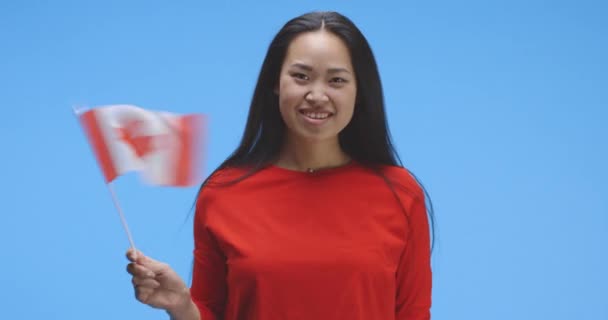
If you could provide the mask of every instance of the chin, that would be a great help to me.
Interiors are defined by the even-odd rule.
[[[315,133],[308,130],[302,130],[291,135],[297,141],[305,141],[311,143],[321,143],[333,141],[338,139],[338,133],[320,132]]]

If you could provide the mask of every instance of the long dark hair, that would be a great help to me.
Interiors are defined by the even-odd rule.
[[[382,166],[403,166],[391,140],[386,118],[383,93],[379,74],[373,53],[366,39],[350,19],[336,12],[311,12],[292,19],[283,26],[271,42],[261,68],[251,103],[245,129],[240,144],[232,154],[214,170],[202,184],[199,193],[219,170],[229,167],[240,167],[248,169],[245,174],[230,183],[235,183],[248,177],[276,160],[283,144],[283,139],[286,135],[286,127],[281,117],[278,97],[274,90],[279,80],[281,68],[289,45],[294,38],[302,33],[315,31],[323,29],[336,35],[346,44],[350,52],[356,80],[357,93],[353,116],[350,122],[339,135],[339,143],[344,152],[357,162],[369,168],[382,177],[396,197],[394,185],[381,171]],[[434,223],[432,203],[425,189],[412,173],[424,191],[432,229],[434,232]]]

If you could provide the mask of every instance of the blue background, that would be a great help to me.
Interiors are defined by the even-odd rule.
[[[333,1],[213,1],[162,1],[0,1],[1,194],[0,209],[0,319],[166,319],[164,312],[144,306],[134,299],[124,255],[129,245],[88,144],[72,113],[71,106],[132,103],[149,109],[206,113],[211,118],[207,173],[231,152],[240,139],[256,77],[269,41],[288,18],[316,9],[338,10],[351,18],[363,30],[376,55],[384,85],[390,126],[403,162],[421,178],[434,200],[437,218],[437,246],[433,258],[434,278],[433,319],[608,319],[608,168],[608,4],[603,1]],[[197,188],[157,188],[142,184],[135,173],[119,178],[115,187],[139,249],[171,265],[189,281],[192,243],[190,210]]]

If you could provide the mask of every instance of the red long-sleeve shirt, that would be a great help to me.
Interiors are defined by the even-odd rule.
[[[282,320],[360,320],[417,320],[430,319],[432,272],[430,267],[429,230],[423,194],[419,186],[404,168],[387,167],[382,171],[393,184],[396,198],[383,178],[354,162],[346,166],[310,173],[293,171],[273,166],[268,167],[238,183],[227,187],[209,185],[204,188],[197,202],[194,227],[195,248],[191,296],[198,307],[203,320],[235,320],[239,319]],[[240,169],[226,169],[214,176],[214,181],[230,180],[245,172]]]

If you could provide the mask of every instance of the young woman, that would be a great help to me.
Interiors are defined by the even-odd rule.
[[[425,204],[425,194],[412,175],[400,165],[392,144],[386,122],[381,84],[373,54],[364,36],[349,19],[335,12],[312,12],[293,19],[282,28],[271,43],[255,89],[243,138],[237,149],[202,185],[197,199],[194,226],[195,245],[192,287],[188,287],[169,266],[133,251],[128,251],[128,272],[132,274],[137,300],[154,307],[165,309],[173,319],[233,320],[238,319],[286,319],[413,320],[430,319],[432,275],[430,263],[430,225]]]

